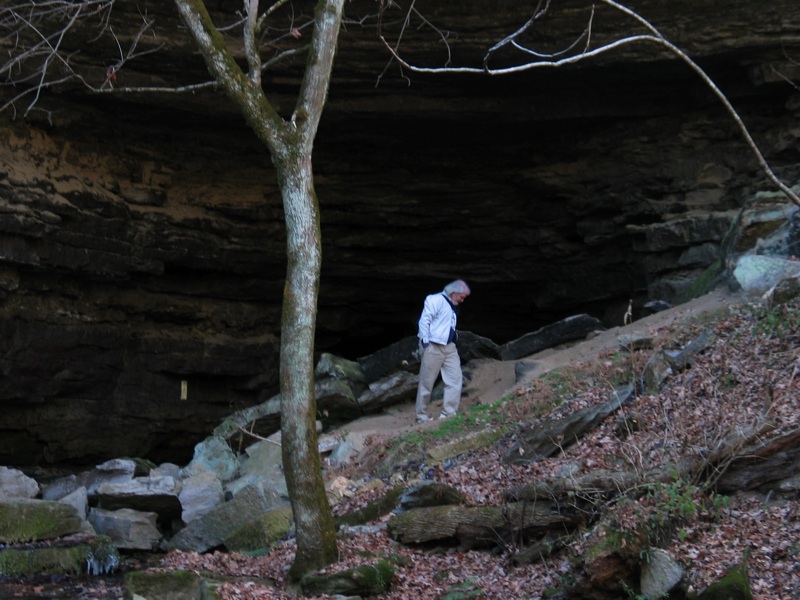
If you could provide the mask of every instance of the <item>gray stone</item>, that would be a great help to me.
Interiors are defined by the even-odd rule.
[[[786,257],[792,255],[797,242],[797,228],[799,212],[797,206],[787,200],[782,194],[770,191],[755,193],[756,204],[744,210],[741,221],[739,236],[736,249],[743,252],[773,257]]]
[[[659,391],[663,382],[673,374],[673,370],[663,354],[657,354],[648,358],[645,364],[642,379],[645,385],[645,389],[652,393]]]
[[[86,488],[81,486],[77,489],[62,497],[57,501],[73,507],[81,519],[86,520],[88,513],[88,496]]]
[[[359,416],[358,404],[356,400],[356,393],[353,385],[350,381],[342,379],[328,379],[317,380],[315,387],[316,406],[319,411],[323,411],[341,416],[352,418]]]
[[[745,293],[751,296],[761,296],[779,284],[783,280],[800,276],[800,262],[779,258],[756,255],[746,255],[739,259],[733,273],[734,277],[741,286]]]
[[[713,263],[721,257],[721,249],[718,243],[707,242],[696,246],[692,246],[682,252],[677,262],[677,266],[682,267],[705,267]]]
[[[181,519],[184,523],[188,523],[202,516],[224,501],[224,492],[221,482],[213,472],[203,472],[188,478],[184,480],[179,496],[180,503],[182,508]]]
[[[715,240],[721,240],[737,217],[738,211],[731,211],[713,212],[709,211],[700,213],[689,212],[658,222],[646,225],[628,225],[627,230],[644,234],[643,238],[634,240],[633,249],[638,251],[654,253],[673,250],[677,248],[685,248]]]
[[[501,348],[501,360],[515,360],[567,342],[583,339],[593,331],[606,330],[600,319],[584,314],[567,318],[543,327],[538,330],[504,344]]]
[[[86,488],[88,495],[92,497],[99,486],[105,483],[123,483],[132,480],[136,469],[136,465],[134,461],[126,459],[112,459],[101,464],[89,471],[83,472],[77,475],[75,481],[75,489],[82,486]]]
[[[704,351],[712,345],[714,341],[714,336],[711,330],[707,329],[688,342],[682,349],[672,350],[665,350],[661,355],[673,372],[679,372],[684,370],[693,363],[696,355]]]
[[[800,277],[790,277],[783,280],[768,292],[771,304],[774,306],[785,304],[800,296]]]
[[[158,515],[153,512],[146,512],[125,508],[112,511],[98,508],[92,508],[89,513],[88,520],[99,534],[105,535],[111,538],[117,548],[135,550],[155,550],[162,538],[157,526]]]
[[[462,364],[467,363],[472,360],[485,358],[499,360],[501,357],[501,347],[489,338],[467,331],[459,331],[457,345]]]
[[[125,575],[124,584],[125,598],[133,600],[198,600],[208,597],[203,593],[204,581],[197,573],[182,571],[164,572],[142,571],[131,571]]]
[[[258,405],[247,407],[227,416],[213,431],[213,436],[223,439],[228,439],[235,435],[240,434],[242,429],[249,429],[252,423],[258,420],[260,424],[270,419],[274,424],[274,429],[278,429],[280,425],[279,419],[281,398],[280,394],[276,394]]]
[[[204,471],[213,472],[223,482],[233,479],[236,475],[238,470],[238,464],[236,455],[225,440],[218,436],[211,436],[196,445],[193,458],[189,465],[182,472],[183,477],[190,477]]]
[[[0,502],[0,544],[6,544],[53,539],[80,531],[82,520],[72,506],[53,501],[24,498],[10,498]]]
[[[366,414],[380,412],[386,408],[415,397],[418,385],[418,375],[404,371],[399,371],[370,383],[368,387],[358,398],[358,405],[361,411]]]
[[[348,463],[364,449],[364,434],[360,433],[348,432],[343,438],[335,439],[336,442],[325,461],[329,466],[340,466]]]
[[[268,440],[264,440],[250,446],[245,450],[246,458],[242,464],[241,470],[242,478],[224,486],[235,495],[240,490],[257,483],[265,489],[274,491],[284,498],[288,498],[288,491],[282,466],[282,451],[279,442],[281,436],[277,434]],[[270,440],[278,440],[277,444]]]
[[[48,500],[58,500],[71,493],[83,486],[78,484],[76,475],[72,474],[58,478],[50,482],[42,484],[41,488],[42,490],[41,494],[43,499]]]
[[[36,481],[18,470],[5,467],[0,467],[0,501],[11,498],[33,498],[39,494],[39,486]]]
[[[329,353],[322,353],[322,354],[316,366],[315,373],[316,377],[330,377],[336,379],[345,379],[352,382],[362,383],[366,381],[366,377],[364,371],[358,362],[342,358]]]
[[[642,561],[640,581],[641,592],[646,600],[655,600],[666,597],[684,577],[684,568],[664,550],[656,548],[652,548],[647,551],[646,560]]]
[[[654,342],[654,337],[650,334],[646,332],[635,332],[627,334],[622,334],[618,336],[618,342],[621,349],[629,351],[648,349],[652,349]]]
[[[121,482],[107,482],[99,485],[96,490],[95,495],[99,509],[114,510],[121,508],[129,508],[146,512],[156,512],[166,522],[178,517],[181,513],[181,504],[178,497],[180,487],[171,476],[161,477],[138,477],[129,481]]]
[[[164,545],[165,549],[177,549],[185,551],[205,552],[222,544],[227,536],[243,525],[278,505],[274,497],[270,497],[260,485],[250,485],[234,496],[232,500],[216,506],[204,515],[190,522]]]
[[[181,467],[173,463],[162,463],[150,471],[150,477],[156,477],[167,476],[172,477],[178,481],[181,477]]]
[[[655,314],[662,311],[670,309],[672,305],[665,301],[661,300],[653,300],[645,303],[643,307],[646,314],[650,315]]]
[[[419,357],[416,353],[420,342],[416,336],[410,336],[402,339],[363,357],[357,359],[363,370],[367,381],[371,382],[387,376],[398,370],[410,369],[419,366]]]
[[[800,491],[800,474],[798,474],[787,478],[779,482],[776,487],[778,491],[783,492],[796,492]]]

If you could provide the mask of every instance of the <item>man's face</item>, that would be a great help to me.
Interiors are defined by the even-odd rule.
[[[465,293],[453,293],[450,297],[452,302],[455,304],[459,304],[463,302],[466,298],[469,295]]]

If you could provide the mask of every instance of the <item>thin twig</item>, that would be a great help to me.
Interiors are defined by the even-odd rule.
[[[433,73],[486,74],[494,76],[514,74],[540,68],[556,68],[577,63],[634,43],[654,43],[667,49],[690,67],[703,81],[721,102],[738,127],[747,144],[755,156],[762,170],[770,181],[793,202],[800,207],[800,196],[776,176],[740,116],[725,95],[699,65],[692,60],[687,54],[663,36],[656,27],[636,12],[613,0],[599,0],[631,17],[647,29],[648,33],[632,35],[606,43],[590,50],[588,44],[583,52],[557,59],[535,60],[512,66],[493,69],[488,66],[488,60],[495,51],[506,44],[515,43],[520,35],[531,27],[539,17],[546,12],[547,6],[542,7],[541,0],[533,17],[520,28],[487,51],[481,68],[471,67],[421,67],[413,65],[402,58],[399,49],[402,31],[395,45],[389,44],[379,28],[379,38],[394,60],[404,68],[416,73]],[[590,39],[591,21],[595,16],[593,10],[590,24],[581,35]],[[539,54],[527,51],[538,58]]]

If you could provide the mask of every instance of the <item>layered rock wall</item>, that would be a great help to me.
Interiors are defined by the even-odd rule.
[[[458,276],[469,280],[474,292],[461,314],[460,327],[502,343],[571,314],[586,313],[618,325],[629,300],[671,299],[721,255],[723,238],[744,203],[775,195],[734,121],[694,72],[658,47],[636,44],[578,66],[528,72],[513,76],[417,75],[390,66],[370,18],[343,29],[329,99],[315,147],[314,162],[323,229],[323,268],[317,348],[355,358],[414,333],[423,297]],[[282,204],[268,154],[220,93],[96,95],[70,89],[45,97],[26,120],[0,114],[0,463],[97,462],[110,456],[141,455],[181,462],[224,414],[274,395],[285,257]],[[633,6],[696,59],[728,95],[777,174],[792,185],[800,179],[800,67],[800,27],[794,2],[642,2]],[[486,48],[523,22],[529,3],[507,1],[489,15],[482,4],[427,2],[415,5],[450,35],[453,64],[479,64]],[[156,29],[142,44],[168,46],[131,63],[118,73],[118,86],[199,82],[208,77],[168,2],[149,7]],[[572,38],[585,26],[586,7],[571,1],[536,33],[536,41],[554,49]],[[291,112],[291,92],[297,87],[300,62],[265,73],[265,85],[283,115]],[[444,64],[441,38],[417,28],[406,44],[409,58],[428,67]],[[105,43],[79,45],[87,73],[102,80],[114,48]],[[140,21],[137,3],[125,0],[113,23],[120,40],[131,39]],[[596,18],[595,39],[631,32],[628,21],[601,9]],[[348,2],[348,15],[354,20],[374,12],[375,2]],[[214,10],[240,9],[221,1]],[[298,2],[295,17],[311,7]]]

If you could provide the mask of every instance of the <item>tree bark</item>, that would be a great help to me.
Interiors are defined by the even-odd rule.
[[[314,26],[303,81],[294,111],[288,122],[281,119],[268,100],[261,84],[261,63],[256,42],[258,1],[248,2],[245,30],[245,52],[250,72],[245,74],[234,59],[223,37],[214,26],[202,0],[175,0],[179,13],[195,39],[210,72],[240,109],[250,127],[269,150],[276,169],[284,207],[287,232],[287,268],[282,317],[280,380],[283,463],[296,526],[297,544],[296,557],[289,574],[294,579],[335,562],[338,556],[334,521],[324,488],[316,439],[313,353],[321,259],[321,238],[318,202],[314,188],[311,160],[313,145],[327,94],[345,0],[319,0],[315,10]]]
[[[336,561],[338,556],[334,522],[321,475],[321,461],[317,448],[313,350],[321,257],[318,202],[314,191],[310,160],[298,159],[294,164],[277,162],[286,217],[287,235],[287,275],[284,291],[281,336],[280,380],[281,396],[281,433],[283,465],[294,516],[297,539],[296,557],[289,573],[291,578],[298,579],[306,573]]]
[[[502,506],[487,506],[469,507],[457,505],[447,505],[417,508],[397,515],[388,522],[388,529],[392,538],[404,544],[418,544],[436,541],[445,542],[457,540],[463,549],[482,548],[500,546],[532,536],[542,536],[553,530],[562,531],[571,529],[586,522],[586,514],[576,511],[561,511],[550,501],[508,503]]]

